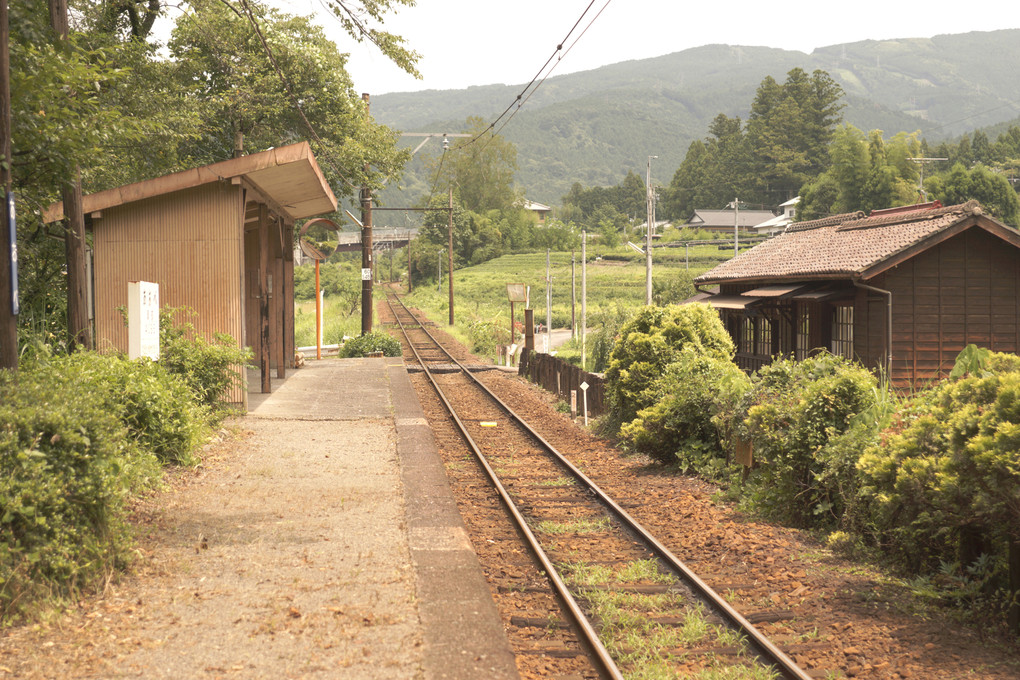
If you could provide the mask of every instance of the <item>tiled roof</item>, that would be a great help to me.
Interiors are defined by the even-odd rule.
[[[984,215],[981,207],[975,200],[966,204],[867,217],[861,212],[833,216],[817,220],[791,224],[785,231],[705,273],[695,279],[698,284],[748,280],[784,280],[821,278],[832,279],[847,279],[852,278],[915,245],[975,215]],[[1010,229],[988,218],[984,219],[1004,229]]]
[[[733,210],[715,210],[697,209],[689,224],[694,227],[734,228],[735,216]],[[739,211],[735,217],[740,227],[751,227],[774,216],[770,210],[755,210],[745,209]]]

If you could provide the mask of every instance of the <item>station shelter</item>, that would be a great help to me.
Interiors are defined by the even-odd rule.
[[[262,392],[269,392],[272,368],[282,378],[295,361],[294,342],[293,233],[295,220],[335,212],[338,203],[306,142],[301,142],[83,196],[86,227],[92,235],[88,300],[97,350],[127,352],[129,334],[120,310],[127,307],[129,281],[146,281],[159,284],[160,307],[192,309],[195,313],[189,320],[198,332],[211,341],[217,332],[231,336],[240,347],[250,347],[260,371]],[[44,213],[45,222],[63,219],[63,205],[57,202]],[[247,408],[247,391],[239,388],[225,398]]]

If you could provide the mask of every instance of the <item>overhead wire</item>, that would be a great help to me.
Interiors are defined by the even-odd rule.
[[[448,150],[444,144],[443,154],[440,158],[440,162],[431,188],[429,196],[425,204],[426,208],[430,205],[439,181],[446,155]]]
[[[584,29],[563,53],[559,55],[556,61],[548,71],[528,94],[526,98],[518,104],[516,108],[501,126],[493,133],[493,137],[499,134],[502,130],[513,118],[516,114],[552,73],[556,67],[584,35],[607,7],[612,0],[607,0],[606,2]],[[571,30],[572,33],[582,19],[579,20]],[[594,4],[594,0],[589,4],[588,9]],[[557,47],[557,51],[562,47],[562,43]],[[568,33],[567,39],[570,34]]]
[[[563,39],[557,45],[553,52],[531,80],[499,116],[495,119],[482,131],[468,141],[456,145],[453,150],[459,150],[475,143],[489,132],[493,130],[500,121],[510,113],[507,123],[541,85],[562,59],[566,52],[562,53],[563,47],[591,9],[596,0],[591,0],[585,9]],[[605,4],[580,35],[582,36],[605,9],[612,0],[606,0]],[[575,46],[580,36],[568,47],[567,52]],[[501,131],[506,123],[499,127]],[[498,134],[498,130],[493,135]]]

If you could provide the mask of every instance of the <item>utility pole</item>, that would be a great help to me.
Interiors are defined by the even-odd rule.
[[[448,262],[449,294],[449,309],[448,322],[450,326],[454,326],[454,301],[453,262],[453,201],[452,184],[449,190],[448,241]]]
[[[372,195],[371,190],[367,185],[363,185],[361,191],[361,199],[362,209],[361,213],[362,231],[362,321],[361,326],[362,336],[372,332],[373,320],[373,257],[372,222]],[[362,93],[362,99],[365,104],[365,114],[367,119],[369,112],[369,93]],[[364,165],[364,171],[367,177],[369,170],[369,165],[366,161]]]
[[[654,196],[651,185],[651,159],[657,159],[657,156],[648,156],[646,176],[646,210],[647,214],[646,245],[645,249],[646,261],[646,294],[645,305],[652,305],[652,228],[654,216]]]
[[[550,249],[547,249],[547,255],[546,262],[547,268],[546,275],[546,308],[547,312],[546,337],[546,354],[551,353],[552,348],[551,335],[551,325],[552,321],[551,304],[552,299],[551,280],[551,268]]]
[[[738,228],[739,222],[738,218],[739,214],[739,199],[735,197],[733,205],[734,205],[734,258],[738,255],[739,250],[738,235]]]
[[[80,175],[80,168],[75,166],[73,179],[64,186],[62,194],[64,215],[66,220],[65,235],[65,251],[67,274],[67,302],[68,324],[71,348],[93,349],[93,344],[89,323],[86,296],[86,241]],[[58,44],[67,43],[69,29],[66,0],[49,0],[49,9],[51,26],[58,39]]]
[[[11,168],[11,110],[9,68],[9,16],[7,0],[0,0],[0,146],[0,182],[3,188],[3,221],[0,227],[0,369],[17,370],[18,364],[17,330],[18,302],[17,279],[17,249]]]
[[[577,338],[576,319],[576,285],[575,262],[575,257],[573,251],[571,254],[571,339]]]
[[[924,163],[931,163],[935,162],[948,161],[948,158],[936,158],[920,157],[916,158],[912,157],[907,159],[918,164],[919,168],[918,193],[923,202],[928,202],[927,194],[923,187],[924,167]]]
[[[585,230],[582,230],[581,261],[581,330],[581,369],[586,371],[586,286],[587,282],[586,267],[586,250],[587,234]]]

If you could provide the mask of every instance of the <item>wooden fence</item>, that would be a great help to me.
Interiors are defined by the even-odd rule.
[[[583,371],[578,367],[549,354],[539,353],[525,348],[521,352],[519,363],[519,375],[525,377],[569,403],[571,391],[577,391],[577,405],[578,413],[583,413],[581,383],[586,382],[589,386],[587,390],[587,407],[589,417],[601,416],[605,411],[605,378],[599,375]]]

